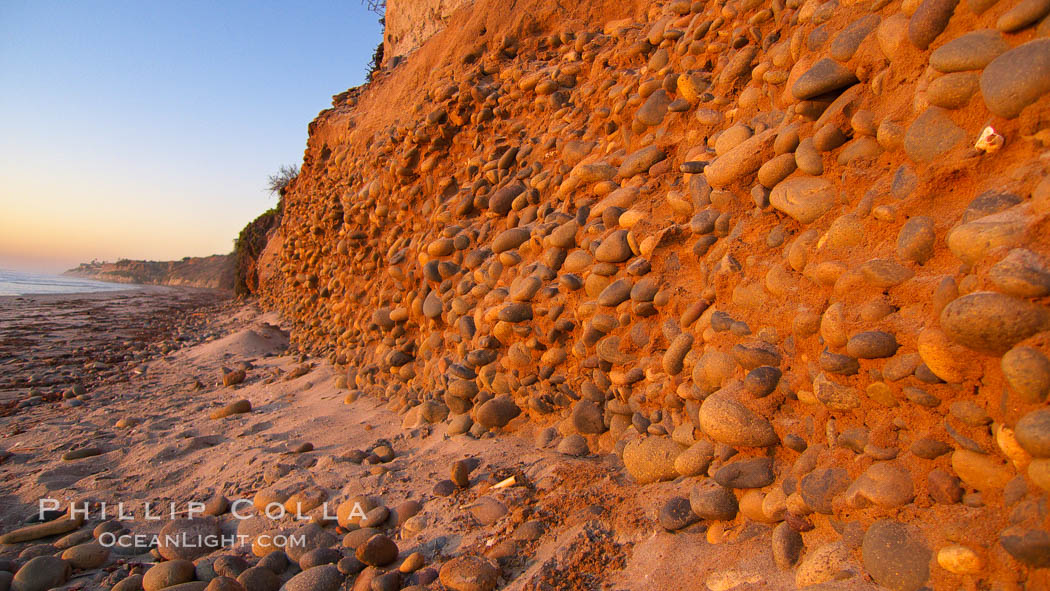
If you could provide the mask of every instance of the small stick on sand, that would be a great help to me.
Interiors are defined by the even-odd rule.
[[[516,483],[516,476],[512,476],[496,484],[491,487],[493,489],[499,489],[511,486]]]

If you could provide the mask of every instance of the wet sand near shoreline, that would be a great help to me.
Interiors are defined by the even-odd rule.
[[[228,291],[155,286],[144,287],[97,293],[0,296],[0,401],[3,413],[19,403],[33,404],[43,400],[53,401],[75,386],[86,388],[119,378],[144,359],[207,335],[201,331],[204,312],[220,306],[231,297]]]

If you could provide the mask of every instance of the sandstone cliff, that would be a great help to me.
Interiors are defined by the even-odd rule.
[[[474,0],[388,0],[384,18],[385,26],[383,42],[384,46],[384,61],[409,54],[446,26],[455,11],[463,7],[470,7]]]
[[[112,263],[84,263],[73,269],[66,271],[64,275],[118,283],[128,283],[144,285],[163,285],[221,289],[232,289],[234,280],[234,262],[231,255],[213,255],[208,257],[187,257],[178,261],[146,261],[125,259]]]
[[[407,61],[358,92],[344,94],[313,122],[300,177],[285,196],[283,218],[260,271],[262,299],[294,321],[297,347],[345,365],[350,386],[403,412],[406,429],[467,425],[475,438],[496,431],[538,429],[537,442],[579,457],[608,456],[662,500],[646,524],[670,530],[705,527],[712,545],[764,536],[772,565],[791,570],[799,587],[921,589],[1050,587],[1050,409],[1050,263],[1050,152],[1050,2],[978,0],[562,2],[479,0],[452,15]],[[710,589],[758,584],[749,556],[706,566]],[[390,3],[393,44],[407,38],[399,19],[435,3]],[[528,578],[516,588],[552,588]]]

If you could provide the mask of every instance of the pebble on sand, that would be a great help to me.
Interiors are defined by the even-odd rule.
[[[451,559],[442,566],[439,572],[440,583],[453,591],[491,591],[496,588],[501,572],[500,568],[489,560],[481,557],[470,555],[465,555]]]
[[[683,452],[683,448],[677,443],[665,437],[650,436],[628,442],[623,451],[623,458],[625,467],[634,480],[640,484],[646,484],[663,480],[672,480],[678,476],[675,466],[675,460]]]
[[[251,411],[251,405],[250,401],[243,399],[229,403],[222,408],[212,412],[209,416],[214,420],[220,419],[238,414],[247,413]]]

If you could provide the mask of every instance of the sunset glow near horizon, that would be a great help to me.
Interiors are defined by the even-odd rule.
[[[239,229],[277,202],[266,190],[267,177],[286,164],[301,164],[309,122],[331,104],[331,96],[363,82],[369,61],[382,33],[377,17],[355,0],[304,3],[230,2],[214,5],[199,2],[161,3],[107,2],[3,2],[0,8],[0,122],[0,268],[55,272],[95,259],[111,261],[121,258],[168,260],[230,252]]]

